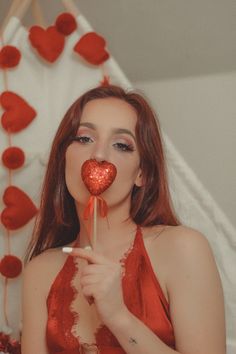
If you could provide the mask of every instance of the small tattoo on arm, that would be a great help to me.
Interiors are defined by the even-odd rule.
[[[129,340],[130,343],[133,344],[137,344],[137,342],[134,338],[130,337]]]

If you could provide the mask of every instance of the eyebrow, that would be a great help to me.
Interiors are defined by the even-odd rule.
[[[134,135],[130,130],[123,128],[115,128],[111,130],[114,132],[112,133],[120,134],[124,133],[129,135],[133,137],[133,138],[136,143],[136,139]],[[79,124],[79,127],[84,126],[94,130],[96,130],[96,126],[97,127],[95,124],[87,122],[86,122]]]

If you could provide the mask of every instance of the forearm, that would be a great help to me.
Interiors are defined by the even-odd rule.
[[[161,340],[141,321],[130,312],[129,313],[128,309],[121,313],[107,325],[127,354],[175,354],[179,353],[168,346]]]

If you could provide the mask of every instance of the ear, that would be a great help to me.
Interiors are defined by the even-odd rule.
[[[141,187],[143,184],[142,172],[140,168],[138,171],[138,172],[137,176],[135,180],[135,184],[137,187]]]

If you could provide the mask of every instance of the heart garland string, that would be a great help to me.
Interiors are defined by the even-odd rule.
[[[8,248],[7,253],[0,261],[0,273],[5,277],[4,288],[3,312],[6,325],[5,330],[6,334],[10,334],[12,331],[9,325],[6,306],[7,298],[7,289],[8,279],[18,277],[22,271],[22,262],[18,257],[11,255],[10,246],[10,231],[19,229],[28,223],[37,213],[37,208],[26,193],[16,186],[12,186],[12,172],[24,167],[25,159],[25,154],[23,150],[16,146],[12,146],[11,139],[11,134],[15,134],[27,128],[33,121],[37,115],[36,110],[22,97],[18,94],[8,89],[8,81],[7,72],[20,64],[22,55],[20,51],[17,47],[10,45],[4,45],[4,39],[0,36],[2,46],[0,49],[0,68],[3,72],[4,87],[5,91],[0,94],[0,104],[4,112],[1,117],[1,125],[8,137],[9,146],[3,152],[1,158],[3,166],[8,170],[8,186],[3,194],[3,200],[6,206],[0,215],[0,219],[6,230]],[[65,38],[75,31],[77,27],[77,22],[73,15],[69,13],[62,13],[56,19],[54,25],[50,26],[46,29],[39,26],[32,26],[29,30],[28,38],[33,49],[37,54],[48,62],[52,64],[58,59],[64,48],[65,42]],[[95,32],[89,32],[80,37],[80,38],[74,46],[73,51],[89,64],[100,66],[103,74],[103,78],[99,83],[100,86],[110,86],[110,78],[107,74],[102,64],[111,57],[106,49],[106,40]],[[98,191],[94,194],[94,188],[92,191],[87,208],[84,213],[85,218],[91,218],[97,214],[97,201],[101,217],[105,217],[108,211],[106,201],[97,194],[103,193],[98,187]],[[114,169],[112,173],[115,177]],[[108,183],[105,189],[109,187]]]
[[[37,208],[27,194],[17,187],[12,186],[12,171],[20,168],[24,165],[25,157],[23,150],[18,147],[11,146],[11,134],[16,133],[26,128],[30,124],[37,114],[33,107],[28,104],[23,98],[15,93],[8,90],[7,71],[18,66],[21,60],[21,53],[16,47],[8,45],[4,45],[2,37],[2,47],[0,51],[0,67],[3,71],[4,84],[5,90],[0,96],[0,104],[4,112],[1,118],[1,124],[8,137],[9,147],[4,150],[1,158],[3,166],[8,170],[8,185],[3,194],[3,201],[7,207],[1,213],[0,219],[6,230],[8,248],[7,253],[0,261],[0,274],[5,277],[3,301],[3,311],[5,322],[5,327],[4,331],[8,334],[12,333],[9,323],[7,312],[7,293],[8,279],[13,279],[19,276],[22,271],[22,261],[18,257],[11,254],[10,243],[11,230],[16,230],[29,222],[37,214]]]

